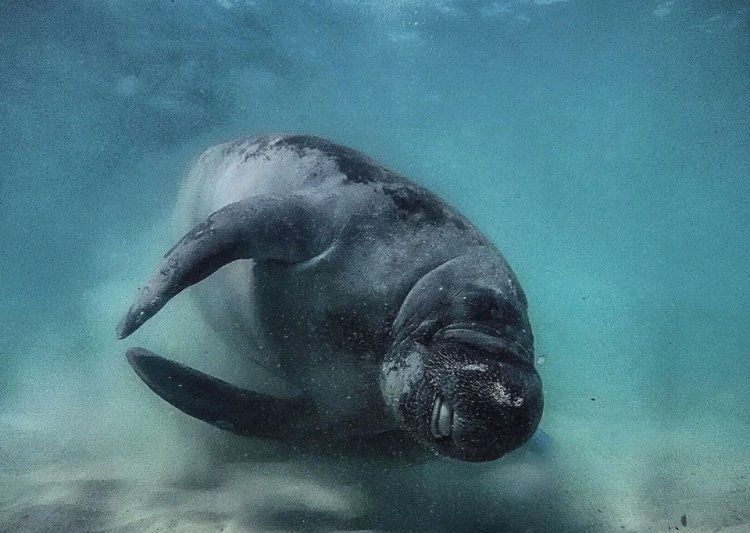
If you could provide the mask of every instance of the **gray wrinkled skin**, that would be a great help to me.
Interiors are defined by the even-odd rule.
[[[186,234],[166,255],[117,329],[121,339],[133,332],[183,289],[200,282],[193,290],[208,321],[234,346],[297,388],[301,397],[283,416],[285,405],[276,399],[244,394],[242,390],[143,351],[129,354],[130,363],[153,390],[186,413],[239,434],[287,440],[348,437],[382,433],[405,434],[435,453],[463,460],[492,460],[523,444],[536,430],[543,408],[541,381],[533,365],[533,341],[524,293],[503,256],[469,221],[428,191],[353,150],[311,136],[266,136],[248,138],[211,148],[200,157],[181,192],[178,208]],[[268,407],[269,417],[244,418],[235,411]],[[169,386],[172,375],[185,377],[178,390]],[[279,427],[277,435],[257,426],[265,424]],[[222,398],[222,406],[209,405],[212,395]]]

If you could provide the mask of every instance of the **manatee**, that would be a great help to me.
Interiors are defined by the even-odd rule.
[[[191,287],[208,322],[235,348],[275,374],[296,392],[285,398],[241,388],[141,348],[130,349],[126,356],[137,374],[158,395],[188,415],[239,435],[297,443],[320,439],[341,440],[370,437],[398,444],[411,443],[436,454],[464,461],[493,461],[523,444],[535,432],[543,411],[542,383],[534,365],[533,337],[523,288],[501,253],[470,221],[431,192],[359,152],[318,137],[303,135],[252,136],[210,148],[195,162],[178,201],[179,218],[187,231],[162,259],[117,327],[120,340],[134,332],[184,289]]]

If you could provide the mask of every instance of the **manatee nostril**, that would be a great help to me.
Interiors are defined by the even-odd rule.
[[[431,430],[432,436],[436,439],[444,439],[452,436],[454,414],[452,408],[438,396],[436,396],[433,406],[431,420]]]

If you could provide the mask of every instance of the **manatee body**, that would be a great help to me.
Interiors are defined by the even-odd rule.
[[[427,190],[354,150],[312,136],[256,136],[211,148],[199,158],[182,189],[178,210],[188,231],[164,257],[117,328],[120,339],[131,334],[183,289],[200,282],[193,290],[208,321],[233,345],[300,391],[296,398],[284,399],[245,390],[139,348],[128,350],[128,360],[141,378],[160,396],[187,414],[238,434],[296,442],[319,438],[338,439],[368,435],[397,439],[407,436],[440,455],[471,461],[493,460],[524,443],[536,430],[543,410],[542,385],[534,366],[533,342],[524,292],[502,255],[467,219]]]

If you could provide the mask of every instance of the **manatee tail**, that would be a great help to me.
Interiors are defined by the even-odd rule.
[[[242,436],[284,440],[292,440],[314,429],[317,412],[312,401],[303,399],[283,399],[240,388],[179,363],[166,359],[143,348],[132,348],[127,351],[126,357],[136,373],[150,389],[169,403],[186,414],[222,429]]]

